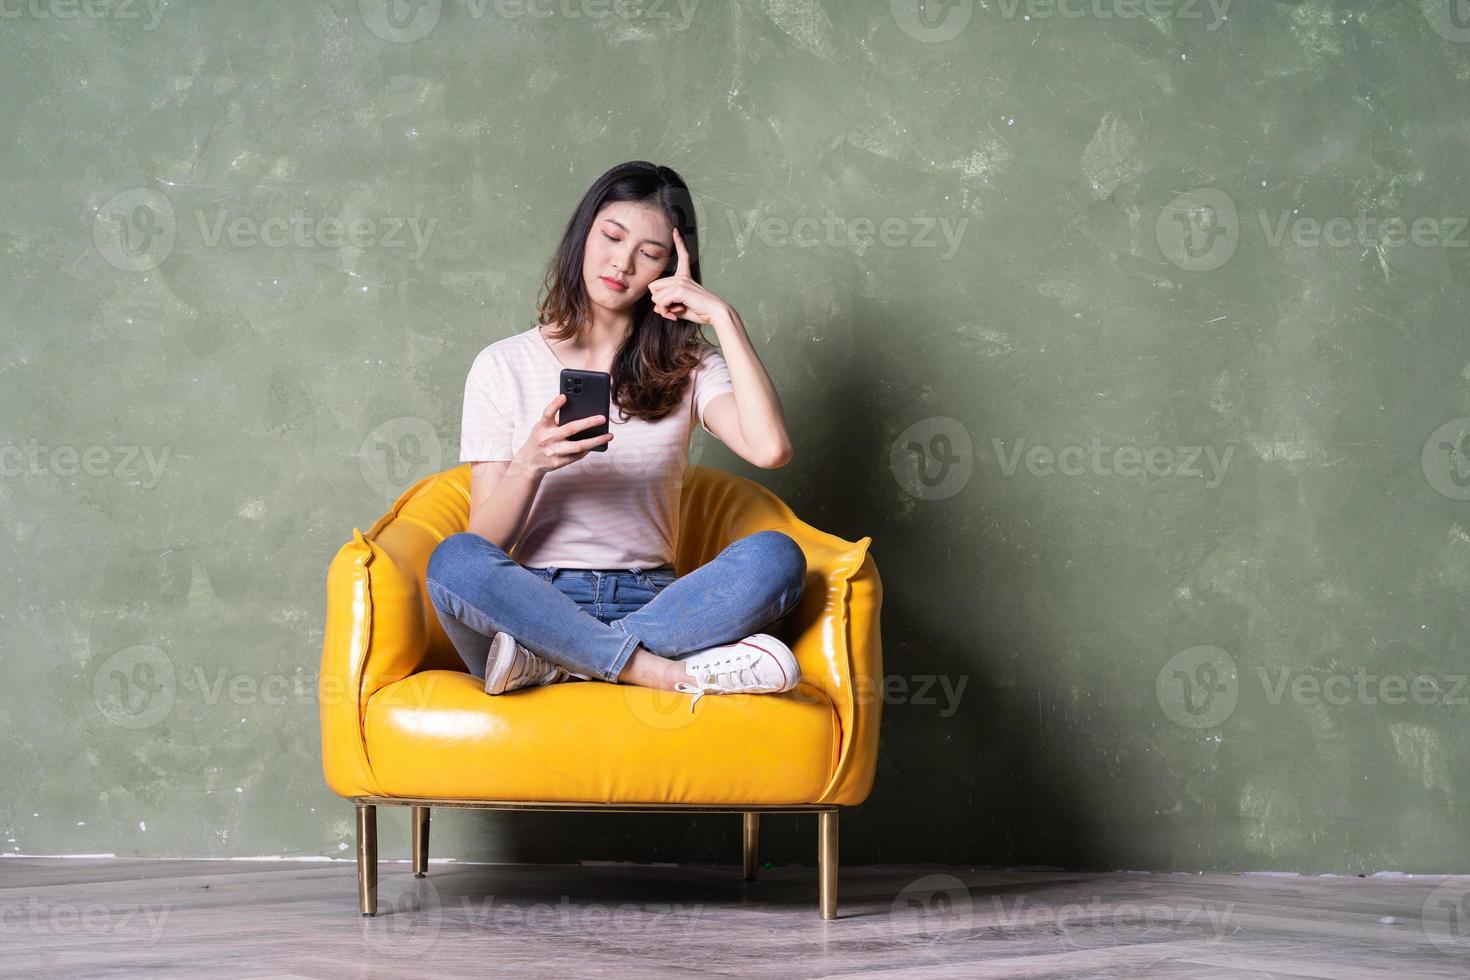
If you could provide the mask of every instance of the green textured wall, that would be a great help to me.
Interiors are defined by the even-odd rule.
[[[844,858],[1133,868],[1470,871],[1466,582],[1470,579],[1470,351],[1465,320],[1470,272],[1470,21],[1444,1],[1266,3],[995,0],[989,4],[751,0],[612,5],[444,0],[387,20],[382,2],[0,2],[0,569],[0,850],[27,854],[350,855],[352,809],[322,784],[314,692],[329,557],[416,476],[456,462],[464,373],[483,345],[527,327],[543,267],[576,200],[606,166],[636,157],[673,165],[691,182],[701,211],[706,284],[739,309],[783,397],[798,451],[784,470],[752,471],[715,442],[696,443],[697,459],[765,481],[812,523],[851,538],[870,533],[883,578],[888,703],[876,790],[843,824]],[[735,859],[733,819],[454,813],[436,819],[435,853],[470,859]],[[811,861],[812,821],[769,819],[766,858]],[[406,854],[406,819],[385,813],[384,856]]]

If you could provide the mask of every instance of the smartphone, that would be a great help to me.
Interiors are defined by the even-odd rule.
[[[604,421],[600,424],[572,434],[569,438],[573,440],[587,439],[608,433],[610,414],[610,373],[563,368],[560,375],[560,390],[567,398],[559,410],[557,420],[559,425],[578,419],[599,415],[604,415]],[[593,447],[590,451],[607,451],[607,442]]]

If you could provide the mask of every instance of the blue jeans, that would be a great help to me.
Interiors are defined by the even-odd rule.
[[[597,569],[522,566],[491,540],[470,531],[449,535],[431,553],[426,572],[426,588],[443,627],[472,675],[484,678],[490,642],[496,632],[507,632],[532,652],[572,672],[615,683],[637,646],[669,659],[742,639],[778,621],[794,608],[803,592],[806,569],[804,553],[789,535],[767,529],[732,542],[712,560],[680,577],[670,563],[655,568]]]

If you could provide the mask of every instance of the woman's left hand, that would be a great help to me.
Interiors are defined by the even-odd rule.
[[[703,324],[710,324],[715,317],[728,308],[727,304],[690,277],[690,259],[679,230],[676,226],[673,230],[673,240],[678,259],[675,274],[652,281],[648,287],[655,312],[669,320],[687,319]]]

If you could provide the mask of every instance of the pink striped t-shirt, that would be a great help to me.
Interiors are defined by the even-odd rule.
[[[615,436],[604,451],[593,451],[543,477],[512,555],[522,566],[605,569],[645,569],[673,562],[679,528],[680,498],[695,417],[708,433],[704,412],[711,399],[733,389],[725,360],[711,349],[686,386],[679,407],[658,422],[623,416],[615,403],[609,413],[609,431]],[[533,425],[560,390],[560,372],[564,367],[537,327],[489,344],[475,358],[465,384],[460,461],[510,460],[529,437]]]

